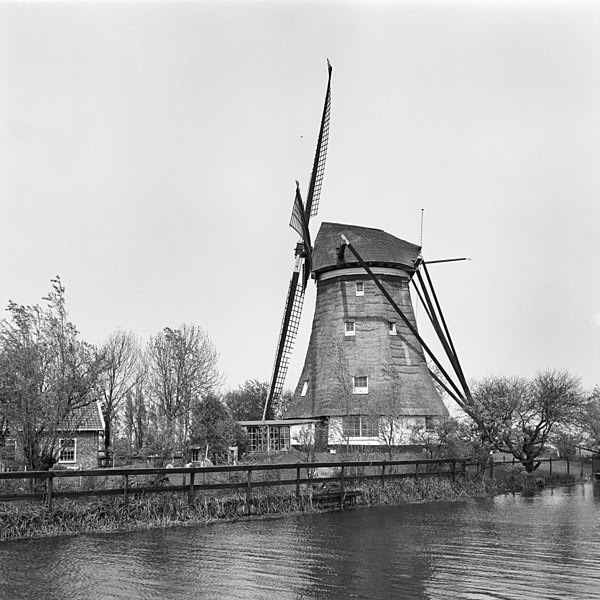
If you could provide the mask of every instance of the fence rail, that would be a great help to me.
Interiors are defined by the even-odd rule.
[[[317,462],[198,467],[152,468],[111,468],[79,470],[0,472],[0,502],[27,500],[42,500],[50,510],[54,498],[77,498],[93,496],[121,496],[126,499],[134,495],[181,492],[187,493],[189,502],[193,504],[196,493],[217,490],[235,490],[244,492],[249,505],[254,490],[258,488],[285,486],[291,487],[299,498],[303,486],[334,484],[342,507],[346,495],[356,483],[366,480],[378,480],[383,484],[392,479],[440,476],[449,477],[453,480],[470,472],[478,474],[486,468],[493,478],[495,467],[511,465],[511,461],[489,461],[483,465],[463,459],[403,460]],[[566,473],[584,475],[584,460],[580,459],[576,467],[566,460]],[[13,480],[21,480],[25,485],[18,489],[2,489],[10,486],[5,483]],[[555,471],[558,460],[549,458],[541,461],[549,464],[550,475]],[[75,478],[79,480],[70,485],[70,489],[58,489],[59,485]],[[102,487],[97,486],[98,481],[102,482]]]
[[[187,492],[191,504],[196,493],[212,490],[231,490],[244,491],[249,503],[254,489],[278,486],[294,486],[298,497],[301,492],[301,486],[333,484],[339,487],[341,500],[352,485],[361,480],[379,480],[383,483],[388,480],[407,477],[440,476],[455,477],[467,470],[467,460],[445,459],[442,460],[356,461],[265,464],[229,466],[157,468],[124,468],[75,470],[0,472],[0,502],[27,500],[43,500],[50,509],[54,498],[79,498],[87,496],[127,496],[155,493]],[[29,482],[29,493],[22,489],[3,494],[1,488],[2,482],[12,480]],[[57,490],[57,483],[78,477],[80,489]],[[89,482],[99,479],[109,483],[110,487],[99,488],[92,484],[85,488],[85,479]]]

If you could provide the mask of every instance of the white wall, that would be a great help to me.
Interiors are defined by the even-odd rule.
[[[351,437],[347,439],[343,434],[342,417],[333,417],[329,418],[328,445],[344,445],[377,446],[387,443],[387,436],[373,437]],[[394,420],[394,436],[393,445],[401,445],[410,443],[409,439],[411,430],[415,425],[425,425],[425,417],[406,417],[400,420]],[[380,428],[384,426],[384,422],[382,418],[380,421]]]

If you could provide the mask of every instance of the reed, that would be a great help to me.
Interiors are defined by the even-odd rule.
[[[124,498],[100,498],[90,501],[56,499],[50,512],[44,505],[25,502],[0,503],[0,540],[51,536],[95,532],[131,531],[179,525],[206,524],[221,520],[234,520],[242,517],[276,515],[323,510],[317,502],[313,502],[313,491],[306,487],[298,497],[292,489],[277,488],[269,491],[256,491],[248,503],[246,493],[197,494],[191,505],[185,493],[157,494]],[[566,485],[577,482],[578,478],[561,475],[548,476],[522,473],[515,470],[495,479],[488,477],[461,477],[454,481],[447,477],[431,477],[398,479],[384,482],[369,480],[362,481],[358,487],[362,493],[355,498],[358,506],[391,505],[437,501],[448,501],[468,497],[486,496],[510,492],[532,493],[548,485]]]
[[[487,495],[491,492],[489,484],[481,479],[477,480],[463,479],[454,482],[446,478],[429,477],[420,479],[405,479],[387,482],[383,485],[378,482],[367,483],[361,487],[362,493],[356,503],[360,505],[394,505],[398,504],[456,500],[460,498]]]
[[[278,491],[273,493],[256,494],[248,504],[244,493],[218,496],[198,495],[190,506],[185,494],[169,494],[146,496],[123,499],[103,499],[87,502],[62,499],[55,501],[52,511],[48,511],[44,506],[28,503],[15,503],[0,505],[0,540],[96,532],[129,531],[186,524],[206,524],[214,521],[236,519],[242,517],[281,514],[314,510],[310,493],[297,498],[293,492]]]

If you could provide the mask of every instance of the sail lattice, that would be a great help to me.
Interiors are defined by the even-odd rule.
[[[278,351],[275,360],[269,393],[268,406],[272,406],[278,399],[282,393],[293,348],[299,327],[304,298],[304,292],[302,282],[296,277],[292,277],[284,309],[284,313],[280,333]],[[291,301],[291,309],[288,308]]]
[[[315,216],[318,212],[320,195],[325,168],[329,133],[331,98],[331,91],[329,85],[328,87],[325,104],[319,137],[316,150],[312,176],[314,179],[314,184],[312,196],[312,200],[310,206],[310,217]]]

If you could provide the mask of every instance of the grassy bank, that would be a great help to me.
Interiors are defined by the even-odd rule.
[[[56,500],[51,511],[40,505],[25,502],[0,504],[0,540],[100,532],[132,531],[160,527],[205,524],[220,520],[230,520],[251,516],[280,515],[321,510],[310,491],[305,491],[298,499],[294,491],[278,490],[255,495],[248,505],[244,493],[218,496],[197,496],[193,504],[188,504],[187,495],[179,493],[131,497],[127,502],[123,499],[100,499],[89,502]],[[578,482],[579,478],[555,474],[552,479],[542,474],[525,474],[516,470],[506,469],[495,473],[495,477],[460,478],[456,483],[447,478],[434,477],[415,479],[410,478],[387,482],[383,486],[378,482],[366,482],[358,487],[362,493],[357,498],[357,506],[393,505],[434,501],[450,501],[468,497],[478,497],[510,492],[530,493],[551,485],[566,485]]]

